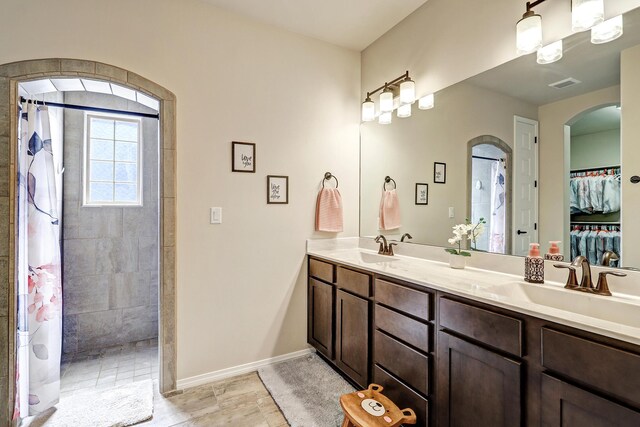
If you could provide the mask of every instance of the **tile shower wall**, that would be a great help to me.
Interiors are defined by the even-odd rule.
[[[82,207],[82,176],[84,125],[84,111],[67,110],[65,115],[63,253],[64,330],[63,353],[72,353],[158,337],[158,254],[159,250],[158,217],[158,120],[142,118],[143,163],[143,207]],[[66,92],[65,103],[96,106],[118,110],[152,112],[143,106],[115,96],[81,92]]]

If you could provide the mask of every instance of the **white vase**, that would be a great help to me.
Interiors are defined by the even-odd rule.
[[[466,257],[461,255],[450,254],[449,257],[449,263],[451,268],[456,269],[464,269],[466,265]]]

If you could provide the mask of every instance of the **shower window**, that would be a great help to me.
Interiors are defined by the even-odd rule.
[[[121,116],[114,116],[86,114],[84,161],[84,206],[118,205],[137,206],[142,205],[142,170],[141,155],[142,151],[141,128],[141,123],[140,119]]]

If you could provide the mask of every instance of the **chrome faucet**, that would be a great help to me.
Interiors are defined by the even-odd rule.
[[[608,287],[608,284],[606,276],[609,274],[620,277],[626,276],[626,274],[614,271],[603,271],[599,273],[597,285],[594,289],[593,285],[590,265],[587,258],[583,256],[577,256],[570,265],[564,264],[554,264],[554,267],[559,268],[565,268],[569,269],[569,276],[565,288],[592,293],[599,295],[608,296],[612,295]],[[577,283],[576,270],[577,267],[581,267],[582,278],[579,284]],[[603,264],[604,262],[604,255],[603,257]]]
[[[413,238],[409,233],[404,233],[401,238],[401,242],[404,242],[406,237],[409,240]]]
[[[394,242],[388,243],[386,238],[382,235],[378,235],[375,239],[375,242],[380,244],[378,254],[385,255],[394,256],[393,247],[397,245],[397,243],[392,243]]]

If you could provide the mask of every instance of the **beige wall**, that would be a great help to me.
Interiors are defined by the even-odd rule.
[[[468,141],[481,135],[491,135],[505,141],[509,146],[513,145],[513,116],[517,115],[533,119],[537,119],[537,107],[516,99],[462,82],[437,93],[435,98],[436,108],[429,110],[414,109],[412,117],[403,119],[395,118],[391,125],[381,125],[375,122],[361,124],[361,235],[378,235],[377,222],[379,205],[384,177],[388,175],[397,181],[403,227],[386,235],[409,232],[414,237],[413,242],[447,246],[451,233],[451,226],[463,222],[467,216],[467,151]],[[417,207],[414,202],[415,182],[429,183],[429,205]],[[433,184],[433,162],[443,162],[447,164],[446,184]],[[455,219],[448,218],[448,207],[455,208]]]
[[[630,180],[631,176],[640,175],[640,145],[637,137],[640,133],[640,90],[640,45],[623,51],[621,55],[621,99],[622,103],[621,116],[621,141],[622,175],[622,185],[621,189],[622,195],[621,217],[622,241],[622,262],[624,266],[640,266],[640,252],[637,248],[637,236],[640,236],[640,223],[638,219],[638,211],[640,207],[640,184],[632,184]]]
[[[570,162],[570,170],[576,169],[593,168],[609,166],[620,165],[620,129],[613,129],[604,131],[581,135],[571,137]]]
[[[565,125],[570,123],[581,113],[595,109],[601,106],[616,104],[620,103],[620,86],[614,86],[545,105],[539,107],[538,116],[540,124],[539,140],[539,239],[545,247],[546,242],[554,240],[562,240],[562,246],[565,256],[569,256],[569,230],[568,225],[570,220],[568,187],[569,178],[565,171],[570,169],[569,144],[565,144]]]
[[[3,3],[0,36],[0,63],[36,58],[63,57],[96,60],[129,69],[175,92],[177,99],[177,178],[178,184],[177,265],[178,379],[185,378],[302,349],[306,343],[305,238],[331,236],[313,233],[316,191],[325,170],[338,176],[345,207],[345,230],[342,236],[358,235],[358,145],[360,54],[250,21],[195,0],[144,0],[132,1],[62,0],[54,3],[29,1]],[[257,142],[257,172],[253,174],[230,173],[231,140]],[[266,206],[266,174],[281,174],[290,176],[290,203],[285,206]],[[216,226],[208,224],[210,206],[222,206],[224,223]]]
[[[464,0],[429,0],[412,14],[364,50],[362,56],[362,94],[373,89],[408,70],[415,81],[418,94],[434,92],[515,58],[515,24],[525,11],[525,1],[495,0],[479,2]],[[571,35],[571,10],[569,0],[545,2],[534,9],[543,16],[543,31],[545,44]],[[606,0],[606,17],[612,17],[640,6],[640,0]]]

